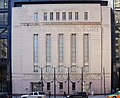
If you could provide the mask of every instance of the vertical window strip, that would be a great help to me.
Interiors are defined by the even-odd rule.
[[[76,34],[72,34],[71,39],[71,57],[72,55],[71,59],[72,57],[72,63],[76,63]]]
[[[66,20],[66,12],[62,12],[62,20]]]
[[[34,21],[38,21],[38,12],[35,12],[34,15]]]
[[[38,63],[38,34],[34,34],[34,63]]]
[[[89,63],[89,34],[84,34],[84,39],[83,44],[84,46],[83,45],[84,57],[84,63]]]
[[[88,12],[84,12],[84,20],[88,20]]]
[[[46,63],[51,63],[51,34],[47,34],[46,37]]]
[[[46,22],[47,18],[47,12],[44,12],[44,19]]]
[[[53,20],[53,12],[50,12],[50,20]]]
[[[60,13],[58,12],[56,12],[56,20],[60,20]]]
[[[64,57],[64,47],[63,38],[63,34],[59,34],[58,42],[59,54],[58,52],[59,56],[59,63],[63,63]]]
[[[79,15],[78,17],[78,12],[75,12],[75,20],[79,20],[78,19]]]
[[[72,12],[69,12],[69,20],[72,20]]]

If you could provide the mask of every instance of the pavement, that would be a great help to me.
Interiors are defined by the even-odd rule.
[[[87,97],[89,98],[106,98],[106,95],[91,95],[89,96]],[[67,97],[61,96],[56,96],[56,98],[66,98]],[[47,96],[47,98],[55,98],[54,96],[50,96],[52,97]]]
[[[92,96],[88,96],[88,98],[106,98],[106,96],[104,95],[90,95]],[[56,98],[61,98],[65,98],[67,97],[61,96],[56,96]],[[11,98],[20,98],[20,96],[14,96]],[[55,98],[54,96],[49,96],[51,97],[47,96],[47,98]]]
[[[106,95],[92,95],[94,96],[90,96],[87,98],[106,98]]]

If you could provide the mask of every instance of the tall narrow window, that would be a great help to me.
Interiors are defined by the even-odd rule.
[[[59,63],[63,63],[64,57],[64,47],[63,38],[63,34],[59,34],[58,43],[58,47],[59,51],[58,49],[59,54],[58,52],[59,58]]]
[[[60,13],[58,12],[56,12],[56,20],[60,20]]]
[[[50,12],[50,20],[53,20],[53,12]]]
[[[44,12],[44,19],[46,22],[47,18],[47,12]]]
[[[50,90],[50,82],[47,82],[47,90]]]
[[[66,12],[62,12],[62,20],[66,20]]]
[[[89,34],[84,34],[83,40],[84,38],[83,43],[83,53],[84,57],[83,55],[84,59],[84,70],[87,71],[88,71],[88,66],[89,68],[88,64],[89,66]]]
[[[76,65],[72,65],[71,68],[71,72],[76,72],[76,67],[77,69]]]
[[[88,12],[84,12],[84,20],[88,20]]]
[[[69,20],[72,20],[72,12],[69,12]]]
[[[84,44],[83,42],[84,48],[83,46],[84,50],[83,48],[84,52],[84,62],[87,63],[88,63],[89,59],[89,34],[84,34]]]
[[[46,65],[46,72],[51,73],[52,72],[52,68],[51,65]]]
[[[34,15],[34,21],[38,21],[38,12],[35,12]]]
[[[47,34],[46,37],[46,62],[47,64],[51,63],[51,34]]]
[[[75,20],[78,20],[78,12],[75,12]]]
[[[72,34],[71,39],[71,57],[72,63],[76,63],[76,34]]]
[[[8,23],[8,13],[0,13],[0,25],[7,25]]]
[[[60,82],[59,85],[59,89],[62,90],[63,90],[63,82]]]
[[[72,90],[75,90],[76,88],[76,83],[74,82],[72,82]]]
[[[64,72],[64,65],[59,65],[58,68],[59,66],[58,71],[59,72]]]
[[[8,0],[0,0],[0,9],[7,8],[8,8]]]
[[[34,34],[34,63],[38,63],[38,34]]]
[[[38,69],[39,71],[38,65],[34,65],[34,72],[38,72]]]

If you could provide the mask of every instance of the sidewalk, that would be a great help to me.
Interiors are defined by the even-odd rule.
[[[106,98],[106,96],[104,95],[95,95],[91,96],[91,95],[87,98]],[[61,96],[56,96],[56,98],[61,98],[65,98],[67,97]],[[11,98],[22,98],[19,96],[14,96]],[[49,96],[51,97],[47,96],[47,98],[55,98],[54,96]]]
[[[87,97],[89,98],[106,98],[106,95],[95,95],[91,96],[91,95]],[[61,98],[65,98],[67,97],[61,96],[56,96],[56,98]],[[55,98],[54,96],[49,97],[48,95],[47,98]]]

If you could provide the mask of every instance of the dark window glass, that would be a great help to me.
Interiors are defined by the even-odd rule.
[[[74,82],[72,82],[72,90],[75,90],[75,87],[76,83]]]
[[[63,82],[59,83],[59,88],[60,90],[63,89]]]
[[[31,95],[33,95],[33,93],[28,94]]]
[[[47,90],[50,90],[50,82],[48,82],[47,85]]]
[[[45,93],[43,92],[38,92],[40,96],[41,95],[45,95]]]
[[[34,92],[34,95],[38,95],[38,93],[36,92]]]

